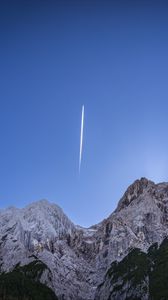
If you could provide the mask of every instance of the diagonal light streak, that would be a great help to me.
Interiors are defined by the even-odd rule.
[[[79,172],[80,174],[81,164],[82,157],[83,145],[83,137],[84,123],[84,106],[83,104],[82,109],[81,121],[81,125],[80,140],[80,147],[79,162]]]

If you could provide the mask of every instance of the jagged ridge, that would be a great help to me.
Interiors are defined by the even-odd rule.
[[[0,211],[0,272],[8,272],[13,270],[19,262],[21,266],[30,264],[34,260],[33,255],[46,264],[48,269],[44,271],[39,281],[45,284],[55,292],[59,299],[90,300],[94,299],[97,286],[103,282],[106,273],[113,261],[120,261],[129,253],[132,248],[138,248],[142,251],[146,251],[155,242],[161,243],[168,234],[168,183],[156,184],[144,178],[135,181],[129,188],[119,202],[117,209],[106,219],[90,228],[86,229],[74,225],[57,205],[52,204],[45,200],[36,202],[22,209],[10,208]]]

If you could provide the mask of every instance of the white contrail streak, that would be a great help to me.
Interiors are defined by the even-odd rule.
[[[81,121],[81,125],[80,140],[80,147],[79,162],[79,172],[80,174],[81,163],[82,157],[83,143],[83,136],[84,122],[84,106],[83,104],[82,109]]]

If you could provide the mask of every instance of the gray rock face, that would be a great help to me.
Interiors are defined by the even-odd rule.
[[[145,251],[155,242],[161,243],[164,238],[168,235],[168,183],[164,183],[156,184],[144,178],[134,182],[127,190],[119,202],[116,210],[109,217],[98,224],[87,229],[74,225],[57,205],[52,204],[45,200],[34,203],[22,209],[10,208],[0,211],[0,272],[12,270],[17,263],[24,265],[30,263],[33,254],[46,264],[50,270],[50,279],[47,273],[42,276],[43,282],[53,289],[56,293],[59,299],[90,300],[94,299],[97,287],[103,280],[105,274],[113,261],[120,261],[127,255],[132,248],[138,248]]]
[[[159,247],[157,243],[156,243],[151,246],[146,253],[136,248],[130,251],[128,255],[126,256],[119,262],[116,261],[112,263],[106,274],[102,283],[98,286],[95,297],[96,300],[137,300],[139,299],[144,300],[155,300],[168,299],[168,287],[167,283],[168,277],[168,238],[165,238]]]

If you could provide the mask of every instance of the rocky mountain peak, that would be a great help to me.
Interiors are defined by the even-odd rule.
[[[144,177],[142,177],[142,178],[135,181],[134,182],[134,183],[130,185],[126,191],[123,196],[120,200],[118,204],[116,212],[118,212],[122,209],[128,206],[131,202],[142,194],[147,188],[155,186],[155,183],[149,180]]]
[[[46,200],[42,200],[32,203],[21,209],[11,208],[0,210],[0,272],[7,272],[14,269],[19,264],[22,266],[30,264],[35,259],[42,261],[49,269],[42,274],[41,282],[52,288],[60,300],[64,299],[89,300],[99,299],[95,294],[96,288],[103,282],[106,272],[114,261],[120,262],[133,248],[138,248],[146,253],[149,247],[156,242],[160,244],[168,234],[168,183],[161,183],[157,184],[145,178],[140,178],[130,185],[119,202],[117,209],[108,218],[97,224],[89,228],[83,228],[80,226],[75,226],[59,206]],[[100,299],[106,299],[103,295]]]

